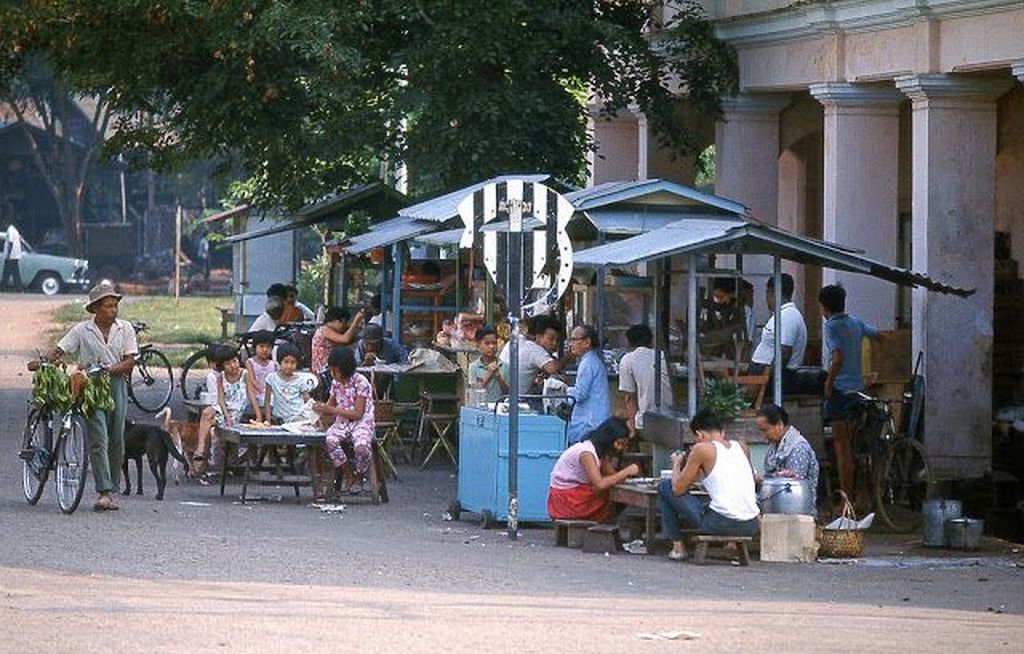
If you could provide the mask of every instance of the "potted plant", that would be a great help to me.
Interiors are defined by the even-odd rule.
[[[740,387],[734,382],[730,380],[718,380],[709,376],[705,381],[705,389],[700,398],[699,404],[702,409],[710,409],[727,419],[735,419],[751,408],[751,404]]]

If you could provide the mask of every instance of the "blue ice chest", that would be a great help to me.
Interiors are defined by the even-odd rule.
[[[463,407],[461,411],[459,436],[458,509],[481,514],[485,522],[508,519],[508,467],[509,459],[508,436],[508,415],[497,415],[494,411],[473,407]],[[519,418],[518,477],[519,520],[525,522],[548,522],[547,495],[551,472],[558,458],[566,447],[566,422],[557,416],[521,413]]]

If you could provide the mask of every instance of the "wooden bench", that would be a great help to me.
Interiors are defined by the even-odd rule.
[[[595,521],[581,520],[555,519],[554,523],[556,535],[556,546],[575,548],[582,548],[584,535],[589,528],[598,525]]]
[[[609,524],[599,524],[594,526],[589,527],[583,535],[583,543],[582,548],[584,552],[592,553],[615,554],[619,550],[618,533],[619,529],[617,525]]]
[[[733,543],[736,548],[739,560],[740,566],[749,566],[750,560],[748,546],[752,541],[752,537],[725,536],[703,535],[695,535],[692,539],[695,544],[694,564],[701,565],[706,564],[708,548],[712,545],[723,547]]]

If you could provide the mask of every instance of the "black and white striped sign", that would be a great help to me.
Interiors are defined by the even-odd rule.
[[[530,315],[543,312],[555,304],[569,286],[573,269],[572,248],[566,227],[575,210],[568,200],[543,184],[521,180],[508,180],[487,185],[468,196],[459,204],[458,211],[465,225],[460,244],[460,248],[474,248],[482,238],[484,264],[499,289],[506,289],[508,282],[508,268],[505,256],[509,229],[481,232],[481,226],[494,221],[508,221],[515,228],[514,213],[510,216],[510,207],[517,206],[523,209],[521,218],[524,225],[522,279],[526,282],[521,297],[529,297],[530,292],[542,291],[540,299],[524,307],[523,314]]]

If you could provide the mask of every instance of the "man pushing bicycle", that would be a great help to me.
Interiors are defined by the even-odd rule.
[[[94,317],[75,324],[47,357],[52,361],[58,360],[65,354],[75,357],[79,368],[83,371],[95,366],[103,367],[109,376],[113,410],[98,408],[87,416],[90,447],[90,460],[98,496],[93,507],[95,511],[111,511],[119,508],[113,496],[120,484],[120,475],[124,454],[124,428],[127,405],[126,379],[134,364],[134,356],[138,351],[137,339],[131,323],[117,318],[119,301],[122,297],[110,283],[100,283],[89,291],[86,309]]]

